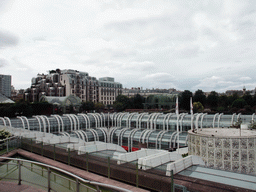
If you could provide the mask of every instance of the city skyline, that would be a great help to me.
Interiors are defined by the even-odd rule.
[[[198,1],[194,3],[190,1],[109,1],[53,1],[48,0],[39,2],[28,0],[21,1],[5,0],[0,2],[0,74],[12,75],[12,84],[17,89],[30,87],[32,77],[39,73],[46,73],[50,70],[58,68],[63,69],[73,69],[87,72],[97,78],[107,76],[114,77],[116,81],[122,83],[124,88],[138,87],[149,88],[174,88],[178,90],[189,90],[193,92],[200,89],[206,92],[211,91],[224,92],[228,90],[240,90],[245,86],[248,91],[256,88],[256,83],[254,63],[256,58],[255,54],[256,2],[252,1]]]

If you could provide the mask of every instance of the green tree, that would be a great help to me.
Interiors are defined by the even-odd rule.
[[[53,106],[52,104],[47,102],[48,101],[45,101],[41,102],[36,102],[29,105],[31,106],[33,113],[32,111],[33,115],[37,115],[48,114],[52,113]]]
[[[55,73],[57,72],[54,70],[50,70],[49,72],[50,74]]]
[[[1,129],[0,132],[0,140],[2,140],[7,138],[11,136],[11,133],[5,129]]]
[[[81,107],[81,111],[85,111],[89,112],[95,109],[95,106],[93,102],[91,101],[85,101],[87,102],[82,102],[80,109]]]
[[[256,109],[256,94],[254,94],[253,98],[252,96],[252,101],[251,106]]]
[[[218,93],[214,91],[213,91],[208,95],[207,99],[207,103],[209,106],[210,107],[213,109],[217,108],[219,99]]]
[[[237,93],[234,94],[228,97],[228,102],[230,108],[232,104],[236,99],[239,99],[239,95],[238,97]]]
[[[130,100],[127,96],[123,95],[119,95],[116,97],[116,101],[114,102],[119,103],[121,103],[123,106],[124,110],[132,107],[131,106]]]
[[[203,105],[199,102],[194,102],[193,105],[193,110],[195,113],[199,113],[204,111],[204,109]]]
[[[228,96],[226,95],[221,95],[220,97],[219,95],[218,105],[220,108],[221,106],[223,110],[227,109],[228,107],[229,105],[230,107],[230,104],[228,100]]]
[[[95,104],[95,108],[97,112],[98,110],[98,112],[103,110],[105,108],[104,104],[103,104],[99,102]]]
[[[192,96],[192,92],[188,91],[190,90],[185,90],[184,93],[183,91],[179,100],[180,102],[179,101],[180,105],[180,108],[187,110],[191,109],[190,108],[190,99]]]
[[[118,102],[114,102],[113,107],[116,111],[120,112],[125,110],[125,108],[123,104],[124,103]]]
[[[250,93],[247,92],[246,94],[242,96],[242,99],[244,99],[248,105],[252,106],[253,102],[253,98]]]
[[[238,109],[245,108],[243,107],[247,105],[247,104],[245,100],[241,98],[237,99],[232,103],[232,108],[240,108]]]
[[[132,99],[131,97],[130,104],[131,102],[131,107],[135,109],[143,109],[143,104],[145,101],[144,96],[143,98],[140,94],[136,94]]]
[[[195,93],[193,98],[193,102],[199,102],[204,106],[206,101],[206,97],[203,91],[198,89]]]

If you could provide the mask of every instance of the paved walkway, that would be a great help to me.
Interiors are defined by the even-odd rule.
[[[16,184],[15,182],[1,181],[0,182],[0,191],[3,192],[46,192],[46,191],[41,189],[35,188],[34,187],[22,184],[23,185],[18,185],[16,181]]]
[[[3,155],[6,156],[12,157],[16,152],[17,153],[31,160],[37,161],[42,163],[57,167],[74,174],[85,179],[102,183],[112,185],[123,188],[133,191],[140,192],[150,192],[147,190],[141,189],[134,186],[130,185],[114,180],[108,178],[92,173],[86,171],[75,167],[70,166],[66,164],[41,156],[21,149],[17,149],[17,150],[11,152],[7,155]],[[15,192],[17,191],[10,190],[9,189],[8,191]],[[31,192],[29,191],[21,191],[24,192]],[[0,190],[1,192],[1,187]]]

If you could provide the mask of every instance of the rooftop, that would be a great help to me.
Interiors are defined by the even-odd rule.
[[[254,130],[243,129],[237,128],[207,128],[203,129],[199,129],[197,132],[187,131],[191,134],[195,134],[203,136],[207,136],[222,137],[256,137],[256,131]]]

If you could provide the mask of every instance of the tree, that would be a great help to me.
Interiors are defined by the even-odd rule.
[[[198,89],[195,93],[193,98],[193,102],[199,102],[204,106],[206,101],[206,97],[203,91]]]
[[[55,73],[57,72],[54,70],[50,70],[49,72],[50,74]]]
[[[182,92],[180,99],[180,106],[182,109],[189,110],[190,108],[190,99],[192,96],[192,92],[188,91],[190,90],[184,90],[186,91]]]
[[[11,133],[5,129],[1,129],[0,132],[0,140],[2,140],[6,139],[11,136]],[[6,149],[6,145],[1,143],[4,143],[4,141],[0,141],[0,150],[4,149],[5,147]]]
[[[95,106],[93,102],[91,101],[85,101],[87,102],[83,102],[81,106],[81,110],[84,111],[89,111],[87,112],[94,110],[95,108]]]
[[[11,133],[5,129],[1,129],[3,130],[0,130],[0,140],[6,139],[7,138],[11,136]]]
[[[193,110],[195,113],[199,113],[204,111],[204,109],[203,105],[199,102],[194,102],[193,105]]]
[[[101,111],[105,108],[104,104],[103,104],[99,102],[95,104],[95,107],[96,111]]]
[[[217,108],[218,104],[219,97],[217,92],[213,91],[208,95],[207,100],[207,104],[212,108]]]
[[[247,92],[246,94],[242,96],[242,100],[243,98],[247,104],[251,106],[252,106],[253,102],[253,99],[251,95],[249,95],[251,94]]]
[[[137,109],[143,109],[143,104],[145,101],[145,100],[140,94],[136,94],[133,99],[132,97],[130,101],[130,102],[132,106],[132,108]]]
[[[221,107],[222,107],[223,111],[228,108],[229,105],[230,107],[231,103],[229,103],[228,96],[226,95],[221,95],[219,98],[218,102],[218,106]]]
[[[237,99],[239,99],[239,95],[238,97],[237,93],[234,94],[228,97],[228,103],[231,108],[232,103]]]
[[[245,105],[247,105],[246,101],[244,99],[240,98],[238,99],[236,99],[232,104],[232,108],[240,108],[238,109],[244,108]]]
[[[120,112],[125,110],[125,108],[123,104],[124,103],[118,102],[114,102],[113,107],[116,111]]]
[[[121,103],[123,106],[124,110],[130,108],[131,108],[131,106],[130,101],[128,97],[124,95],[119,95],[116,97],[116,101],[114,102],[119,103]]]

